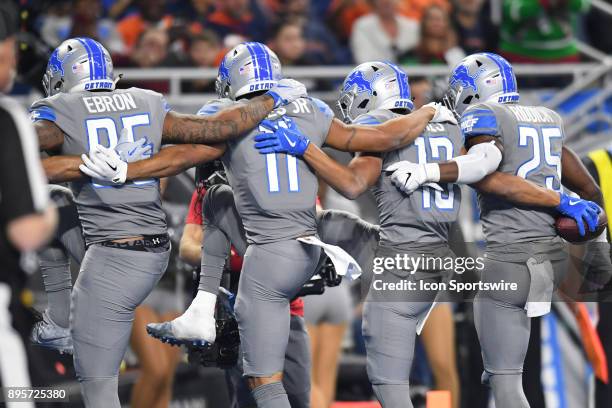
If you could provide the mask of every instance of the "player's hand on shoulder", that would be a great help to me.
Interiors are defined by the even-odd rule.
[[[424,185],[431,187],[437,190],[442,190],[438,184],[431,182],[432,176],[428,172],[428,167],[424,164],[419,164],[408,161],[399,161],[389,166],[383,170],[392,173],[390,177],[392,182],[399,190],[408,195],[420,187]]]
[[[594,203],[594,202],[570,196],[564,193],[560,193],[560,203],[555,209],[562,214],[575,220],[577,224],[580,236],[584,236],[586,232],[584,222],[588,227],[592,233],[597,229],[597,226],[601,209],[598,204]]]
[[[267,132],[258,134],[255,138],[255,147],[259,150],[261,154],[276,153],[285,153],[297,156],[303,155],[307,148],[310,141],[298,128],[292,125],[288,127],[282,127],[269,120],[264,120],[260,125],[260,130],[262,126]]]
[[[305,86],[298,81],[286,78],[281,80],[268,91],[268,93],[274,100],[275,104],[275,108],[292,103],[294,100],[307,96],[307,91]]]
[[[433,118],[430,122],[435,123],[442,123],[447,122],[456,125],[458,124],[457,118],[453,112],[445,106],[440,103],[435,102],[431,102],[423,106],[431,107],[436,111]]]
[[[128,166],[127,162],[121,160],[121,158],[115,150],[101,145],[98,145],[88,153],[89,155],[82,154],[81,158],[84,162],[78,167],[83,173],[95,179],[110,181],[115,184],[122,184],[126,182]]]
[[[271,132],[261,133],[255,137],[255,146],[261,154],[276,153],[285,153],[296,156],[302,156],[307,148],[310,141],[296,126],[289,126],[289,128],[282,127],[269,120],[263,120],[260,125]]]
[[[123,129],[117,145],[114,150],[115,150],[123,162],[131,163],[151,157],[153,153],[153,147],[146,137],[133,141],[129,141],[127,129]]]

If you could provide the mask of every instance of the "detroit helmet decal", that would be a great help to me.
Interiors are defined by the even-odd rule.
[[[58,56],[58,49],[56,49],[51,55],[48,64],[49,69],[54,73],[60,73],[62,77],[64,76],[64,72],[63,61],[67,56],[68,54],[65,55],[63,59],[60,60]]]
[[[471,76],[468,71],[467,67],[461,63],[455,70],[452,75],[450,83],[452,88],[456,83],[460,83],[464,89],[468,88],[472,88],[476,92],[478,91],[477,86],[475,80],[476,78]]]
[[[355,71],[349,76],[345,82],[344,89],[345,92],[350,90],[356,87],[357,93],[368,92],[371,96],[373,93],[373,89],[370,81],[365,78],[363,72],[359,71]]]

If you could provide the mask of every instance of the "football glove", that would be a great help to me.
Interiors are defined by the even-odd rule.
[[[391,181],[398,189],[408,195],[420,187],[424,185],[441,191],[442,189],[438,184],[432,182],[438,181],[440,176],[439,171],[439,167],[436,163],[426,164],[419,164],[408,161],[401,161],[392,164],[384,170],[391,173]]]
[[[81,156],[83,163],[78,167],[82,172],[95,179],[110,181],[115,184],[121,184],[125,183],[127,176],[128,164],[121,160],[120,156],[114,149],[105,147],[101,145],[97,145],[88,155],[82,154]]]
[[[144,137],[132,142],[127,139],[127,129],[123,129],[117,145],[114,149],[120,157],[122,161],[129,163],[148,158],[153,154],[153,147],[151,143],[148,143],[148,139]]]
[[[282,79],[267,92],[274,100],[274,109],[278,108],[281,106],[286,105],[300,98],[307,96],[307,91],[305,86],[301,83],[295,80],[286,78]]]
[[[596,203],[578,198],[571,197],[565,193],[560,193],[560,203],[555,209],[562,214],[575,220],[576,222],[581,236],[585,235],[584,221],[588,226],[589,230],[593,233],[596,229],[601,209]]]
[[[289,128],[279,127],[269,120],[263,120],[260,126],[270,129],[274,133],[261,133],[255,137],[255,146],[261,154],[276,153],[285,153],[296,156],[302,156],[306,150],[310,141],[307,137],[300,132],[294,125]]]
[[[454,113],[449,109],[445,106],[439,103],[435,102],[431,102],[423,106],[433,107],[436,111],[434,116],[430,122],[435,123],[439,123],[448,122],[456,125],[458,124],[457,119]]]

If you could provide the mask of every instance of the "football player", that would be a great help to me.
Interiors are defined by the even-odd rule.
[[[256,138],[258,147],[262,153],[285,152],[302,156],[328,184],[348,198],[355,198],[372,186],[377,201],[381,225],[379,245],[375,257],[392,258],[401,253],[414,258],[443,258],[451,255],[447,242],[450,225],[456,220],[459,204],[459,189],[453,184],[444,184],[441,191],[430,184],[404,194],[394,186],[398,181],[398,170],[408,161],[414,166],[423,167],[423,173],[437,171],[438,165],[431,162],[453,159],[456,166],[468,162],[468,170],[478,169],[472,172],[470,182],[478,181],[497,168],[502,157],[499,145],[491,144],[468,151],[466,156],[458,156],[463,150],[463,139],[459,127],[452,121],[430,124],[414,144],[382,155],[367,153],[354,158],[347,167],[337,163],[316,146],[311,146],[307,137],[293,130],[279,129],[273,134],[262,134]],[[415,335],[424,322],[436,293],[432,291],[418,293],[413,291],[403,298],[382,295],[370,287],[364,309],[363,330],[367,348],[368,373],[378,399],[385,408],[409,406],[409,374],[413,355]],[[396,66],[377,61],[358,66],[345,80],[339,102],[340,109],[347,121],[373,125],[409,112],[412,108],[406,75]],[[545,198],[549,207],[559,205],[559,194],[548,192],[515,176],[508,176],[503,179],[506,188],[498,192],[510,201],[525,201]],[[430,281],[440,281],[442,271],[425,269],[416,271],[396,270],[386,271],[388,281],[396,283],[403,279]],[[364,78],[370,82],[370,92],[365,92],[354,84],[354,77]],[[431,176],[426,182],[445,181]],[[580,200],[582,211],[578,217],[584,215],[585,208]],[[391,170],[381,174],[382,169]]]
[[[32,104],[32,115],[42,151],[60,155],[47,161],[45,168],[62,181],[75,180],[71,186],[77,206],[85,240],[88,245],[72,295],[71,322],[75,366],[86,407],[120,407],[117,391],[118,370],[129,341],[134,310],[148,295],[166,269],[170,252],[165,216],[161,208],[158,180],[153,178],[119,187],[103,180],[85,179],[79,169],[82,153],[94,154],[101,145],[116,147],[120,135],[129,140],[149,145],[152,154],[157,153],[162,143],[218,143],[241,135],[261,121],[272,110],[306,94],[303,85],[290,80],[282,80],[270,86],[265,94],[209,117],[180,114],[170,111],[161,94],[138,88],[116,90],[111,56],[99,43],[88,38],[74,38],[64,42],[52,53],[43,81],[48,97]]]
[[[306,163],[292,156],[271,154],[262,158],[253,147],[253,139],[263,128],[227,144],[222,159],[235,195],[237,208],[244,223],[248,243],[236,306],[243,354],[243,369],[259,407],[289,407],[287,396],[280,381],[289,329],[289,301],[313,274],[319,257],[319,248],[298,242],[295,238],[316,234],[315,201],[318,180]],[[348,126],[334,119],[329,111],[321,109],[317,103],[308,99],[298,99],[289,107],[274,112],[269,118],[275,126],[300,129],[319,145],[325,143],[333,147],[387,150],[411,142],[431,119],[449,117],[449,112],[440,106],[428,106],[407,116],[376,127]],[[281,78],[280,61],[265,45],[257,43],[245,43],[237,46],[226,55],[219,69],[218,88],[221,95],[235,102],[235,106],[239,106],[263,92]],[[200,290],[186,313],[170,323],[174,338],[213,340],[215,335],[213,310],[216,298],[216,287],[215,294]],[[130,166],[150,170],[155,165],[155,157],[147,164]],[[105,163],[93,164],[101,171],[105,171]],[[267,316],[263,322],[258,316]]]
[[[530,318],[548,313],[553,288],[565,272],[566,255],[562,241],[556,234],[554,225],[555,215],[559,212],[576,220],[581,236],[588,230],[595,230],[601,208],[594,202],[571,197],[563,192],[562,184],[582,197],[601,203],[601,192],[575,154],[564,145],[563,121],[557,113],[545,107],[521,105],[515,76],[512,67],[504,58],[492,53],[477,53],[466,58],[453,70],[450,80],[451,95],[457,112],[461,115],[461,127],[468,151],[477,153],[474,157],[465,156],[444,164],[399,163],[392,177],[397,187],[409,193],[421,184],[434,181],[472,183],[481,178],[474,160],[490,151],[493,145],[503,146],[503,158],[496,172],[475,185],[478,191],[482,221],[487,242],[486,261],[482,276],[483,282],[515,282],[519,286],[517,291],[479,291],[474,307],[475,320],[484,362],[483,382],[491,385],[496,407],[529,407],[522,386],[522,370],[530,334]],[[515,175],[534,183],[541,192],[522,198],[520,206],[511,195],[501,200],[498,193],[508,190],[504,181]],[[543,308],[532,308],[530,299],[539,301]]]

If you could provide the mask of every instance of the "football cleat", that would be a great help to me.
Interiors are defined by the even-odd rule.
[[[199,338],[198,337],[206,337],[205,333],[199,336],[195,333],[190,333],[186,336],[179,330],[175,330],[174,326],[175,320],[169,322],[155,323],[147,324],[146,330],[149,335],[165,343],[175,346],[179,346],[186,345],[184,346],[203,347],[210,344],[215,341],[215,336],[212,336],[212,342],[209,336],[207,339]],[[193,322],[190,324],[199,325],[203,325],[202,322]],[[209,326],[211,322],[209,322],[203,326]],[[212,324],[214,328],[214,320]]]
[[[37,346],[43,347],[56,350],[63,354],[73,354],[73,343],[69,328],[64,328],[53,322],[46,311],[42,315],[42,319],[34,324],[30,337],[31,343]]]

